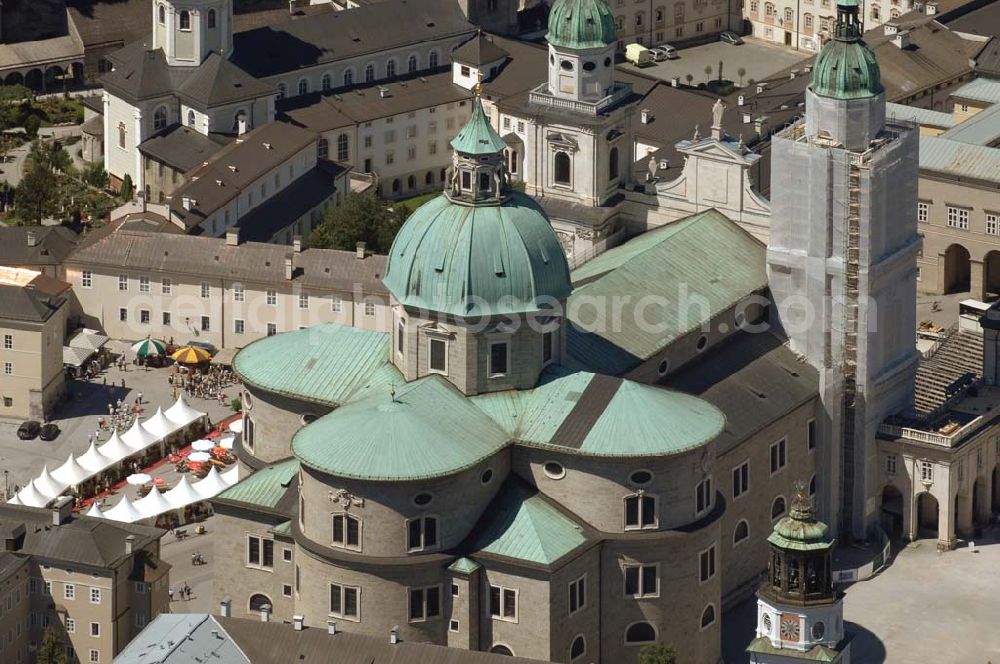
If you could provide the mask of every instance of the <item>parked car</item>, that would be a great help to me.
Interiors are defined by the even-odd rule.
[[[657,46],[649,49],[653,57],[654,61],[660,62],[660,61],[676,59],[680,57],[676,49],[672,46],[668,44]]]
[[[56,439],[60,435],[61,431],[57,425],[53,423],[45,423],[40,430],[40,438],[44,441],[51,441]]]
[[[725,31],[720,34],[720,41],[730,44],[735,45],[739,45],[745,43],[740,36],[734,32],[730,31]]]
[[[30,420],[22,423],[17,430],[17,435],[20,440],[32,440],[39,434],[41,427],[40,423],[36,421]]]
[[[639,67],[644,67],[654,65],[653,57],[649,49],[642,45],[637,43],[631,43],[626,45],[626,60]]]

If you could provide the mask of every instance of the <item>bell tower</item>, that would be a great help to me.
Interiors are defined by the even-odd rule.
[[[778,522],[768,540],[769,550],[767,579],[758,590],[758,615],[755,638],[747,648],[754,662],[765,664],[787,663],[791,660],[822,661],[837,664],[848,664],[850,660],[850,639],[845,635],[843,623],[843,595],[832,586],[832,553],[835,543],[826,524],[816,519],[814,509],[802,483],[798,483],[789,514]]]
[[[608,96],[614,85],[614,58],[617,41],[615,24],[610,9],[604,0],[560,0],[553,5],[549,20],[549,30],[546,36],[549,45],[548,92],[555,97],[569,100],[594,102]]]
[[[233,47],[232,29],[233,17],[233,0],[152,0],[153,49],[162,49],[170,66],[198,67],[212,51],[228,57]]]

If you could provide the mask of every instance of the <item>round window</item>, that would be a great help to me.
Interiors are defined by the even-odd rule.
[[[484,485],[490,483],[493,477],[493,469],[487,469],[483,471],[481,477],[481,481]]]
[[[560,66],[563,70],[568,71],[573,71],[574,67],[572,62],[568,60],[561,60]]]
[[[706,347],[708,341],[706,336],[702,335],[696,342],[696,348],[699,352],[703,351]]]
[[[610,57],[606,57],[604,61],[604,66],[606,67],[610,66],[612,62]]]
[[[313,413],[303,413],[300,419],[302,425],[307,425],[315,421],[319,417]]]
[[[660,377],[665,376],[669,368],[669,363],[667,359],[663,359],[659,364],[657,370]]]
[[[646,470],[637,470],[630,474],[629,479],[630,483],[634,485],[644,485],[648,483],[652,480],[653,476],[651,472]]]
[[[565,469],[560,463],[553,461],[549,461],[544,464],[544,472],[550,479],[562,479],[565,475]]]
[[[425,506],[431,503],[434,497],[429,493],[423,492],[416,494],[413,498],[413,503],[418,506]]]
[[[244,391],[242,401],[243,410],[250,410],[253,405],[253,399],[249,391]]]
[[[582,66],[585,71],[591,71],[595,70],[596,66],[596,63],[588,61],[589,62],[585,62]]]
[[[820,621],[815,623],[812,627],[812,635],[814,640],[820,640],[824,638],[825,632],[825,627],[824,623]]]

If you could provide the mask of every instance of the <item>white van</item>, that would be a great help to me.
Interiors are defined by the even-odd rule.
[[[654,64],[653,56],[649,49],[641,44],[635,43],[626,45],[625,54],[626,60],[639,67],[643,67],[650,66]]]

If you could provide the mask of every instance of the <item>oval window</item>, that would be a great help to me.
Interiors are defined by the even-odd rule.
[[[307,425],[315,421],[319,417],[313,413],[304,413],[300,418],[302,425]]]
[[[597,65],[593,62],[587,61],[589,62],[585,62],[582,66],[585,71],[591,71],[595,70],[596,66]]]
[[[604,61],[604,66],[607,67],[611,65],[611,61],[612,62],[610,57],[606,57]]]
[[[660,377],[665,376],[669,368],[669,363],[667,359],[663,359],[659,364],[657,370]]]
[[[486,469],[481,476],[481,482],[484,484],[488,484],[492,480],[493,474],[493,469]]]
[[[634,485],[644,485],[650,482],[654,476],[649,470],[637,470],[630,474],[629,479],[630,483]]]
[[[429,493],[423,492],[416,494],[413,498],[413,503],[418,506],[425,506],[431,503],[434,497]]]
[[[543,468],[545,475],[552,479],[562,479],[565,475],[565,468],[559,463],[554,461],[550,461],[545,463]]]
[[[707,344],[707,336],[703,335],[696,341],[696,349],[700,352],[706,348]]]
[[[574,67],[572,62],[568,60],[561,60],[560,66],[563,70],[568,71],[573,71]]]
[[[250,410],[253,405],[253,399],[249,391],[244,391],[242,401],[242,405],[244,410]]]

